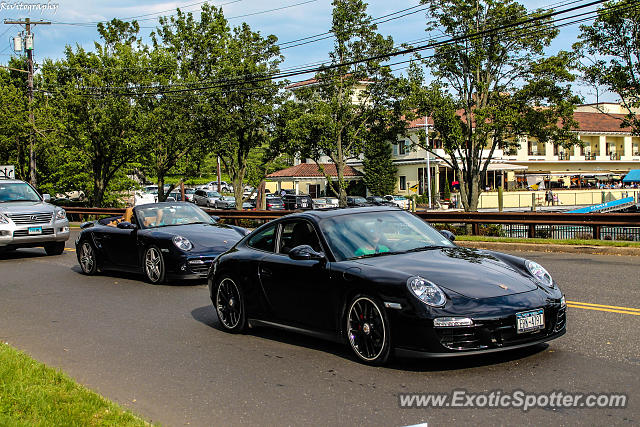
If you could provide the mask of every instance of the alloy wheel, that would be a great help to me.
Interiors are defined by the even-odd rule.
[[[360,297],[353,302],[349,310],[347,321],[347,333],[350,344],[355,353],[361,358],[366,361],[371,362],[379,358],[385,350],[387,336],[384,319],[376,303],[367,297]]]
[[[152,283],[155,283],[161,281],[163,274],[163,268],[164,268],[161,255],[158,250],[158,249],[154,247],[150,247],[147,251],[145,257],[145,271],[147,276]]]
[[[239,324],[242,317],[242,303],[240,293],[237,286],[233,280],[227,277],[221,281],[218,287],[216,298],[216,308],[219,319],[227,329],[235,329]]]
[[[82,269],[85,274],[92,274],[95,270],[96,259],[94,250],[90,243],[85,241],[81,246],[80,257],[80,264]]]

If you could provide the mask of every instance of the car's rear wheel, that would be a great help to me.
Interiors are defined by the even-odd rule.
[[[159,284],[164,283],[166,271],[165,270],[165,264],[160,249],[156,246],[149,246],[144,253],[144,271],[147,278],[152,284]]]
[[[380,303],[375,298],[364,295],[358,295],[351,300],[346,317],[346,337],[353,352],[364,363],[375,365],[382,365],[389,359],[391,345],[390,329],[387,316]]]
[[[55,255],[61,255],[64,251],[65,246],[65,242],[51,242],[53,243],[48,243],[44,245],[44,247],[46,254],[50,256]]]
[[[221,325],[226,331],[233,333],[239,333],[245,330],[247,322],[246,317],[244,295],[241,288],[232,277],[225,275],[218,280],[215,290],[215,297],[214,303],[217,315]]]
[[[98,263],[96,251],[92,244],[88,241],[85,240],[79,247],[78,259],[81,269],[84,274],[90,275],[94,275],[98,270]]]

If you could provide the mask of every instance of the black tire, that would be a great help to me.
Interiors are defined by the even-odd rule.
[[[247,321],[244,294],[241,287],[235,279],[228,275],[223,275],[218,280],[214,289],[212,301],[222,329],[231,333],[241,333],[247,328]]]
[[[65,242],[51,242],[53,243],[48,243],[44,245],[45,253],[49,256],[57,255],[61,255],[64,251],[65,247]]]
[[[162,284],[165,282],[166,274],[166,270],[164,261],[161,250],[156,245],[151,245],[145,250],[143,258],[143,271],[148,281],[153,284]]]
[[[87,275],[95,275],[98,271],[98,259],[96,250],[94,246],[87,240],[83,240],[78,247],[78,251],[77,256],[82,272]]]
[[[355,296],[349,303],[345,317],[345,338],[352,351],[361,363],[373,365],[384,365],[388,360],[391,353],[391,339],[389,321],[383,306],[376,298],[361,294]]]

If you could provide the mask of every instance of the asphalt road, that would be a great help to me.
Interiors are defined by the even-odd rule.
[[[280,331],[257,329],[246,335],[230,335],[219,330],[205,284],[153,286],[132,275],[108,275],[88,277],[81,274],[73,250],[56,257],[47,257],[41,249],[22,249],[13,254],[0,255],[0,338],[50,366],[58,367],[84,385],[117,402],[149,420],[166,425],[380,425],[401,426],[428,422],[430,426],[455,424],[558,425],[638,425],[640,415],[640,316],[629,310],[592,306],[596,309],[569,308],[567,335],[544,346],[486,357],[445,360],[398,360],[383,368],[367,367],[355,361],[343,346]],[[543,253],[518,253],[545,265],[561,286],[570,301],[640,309],[640,259],[633,257]],[[398,392],[450,392],[456,388],[475,392],[522,389],[527,392],[627,392],[629,399],[626,409],[534,409],[525,413],[519,409],[399,409]]]

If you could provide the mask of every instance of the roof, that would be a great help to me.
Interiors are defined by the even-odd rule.
[[[630,170],[628,174],[624,177],[623,182],[627,183],[630,182],[640,182],[640,169],[632,169],[634,170]]]
[[[606,114],[598,112],[574,112],[574,118],[578,124],[577,132],[591,132],[632,133],[632,127],[621,127],[622,120],[626,118],[626,114]],[[408,128],[424,128],[425,117],[421,117],[409,122]],[[433,121],[431,117],[428,118],[428,125],[433,126]],[[458,110],[457,115],[462,116],[462,110]]]
[[[365,207],[355,207],[333,208],[316,209],[290,214],[286,216],[287,218],[296,217],[312,217],[317,219],[345,215],[351,215],[360,213],[383,212],[398,212],[402,213],[407,211],[391,206],[369,206]]]
[[[325,173],[327,174],[332,177],[337,177],[336,165],[332,163],[317,164],[315,163],[301,163],[301,164],[285,169],[277,171],[267,175],[267,178],[275,178],[282,177],[299,178],[318,177],[325,178]],[[361,177],[363,174],[351,166],[346,165],[344,169],[344,177]],[[325,172],[324,174],[318,166],[322,166]]]

